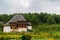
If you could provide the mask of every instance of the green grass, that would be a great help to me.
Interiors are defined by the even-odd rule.
[[[31,33],[25,32],[27,33],[21,32],[14,32],[8,33],[4,33],[0,31],[0,39],[1,37],[3,38],[7,38],[14,39],[12,38],[19,39],[20,37],[20,40],[23,34],[28,34],[32,36],[32,39],[30,40],[60,40],[60,24],[52,24],[50,25],[46,24],[42,24],[44,25],[39,25],[32,29],[35,30]],[[0,30],[2,30],[1,27]]]
[[[49,32],[51,33],[46,32],[42,32],[39,34],[30,33],[26,33],[24,34],[28,34],[32,36],[32,39],[30,40],[60,40],[60,32]],[[17,39],[17,40],[21,39],[21,38],[23,34],[24,33],[1,33],[0,36],[0,38],[3,38],[8,39],[6,38],[13,39]]]

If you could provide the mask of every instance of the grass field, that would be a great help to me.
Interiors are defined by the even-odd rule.
[[[41,38],[43,39],[37,38],[33,38],[30,40],[60,40],[60,39],[48,38]],[[3,40],[21,40],[21,38],[19,39],[9,39],[5,38],[7,39],[0,39]]]
[[[22,35],[24,34],[28,34],[32,36],[32,39],[30,40],[60,40],[60,24],[54,24],[50,25],[45,24],[41,25],[38,25],[38,27],[35,27],[35,29],[36,31],[31,32],[33,33],[25,32],[27,33],[22,32],[14,33],[15,32],[7,33],[0,32],[0,39],[3,40],[9,40],[7,39],[12,40],[21,40]]]
[[[28,33],[24,33],[25,34],[27,34],[31,35],[32,39],[30,40],[60,40],[60,32],[56,32],[48,33],[42,32],[39,34]],[[21,38],[23,34],[23,33],[16,33],[17,34],[13,33],[1,33],[0,35],[0,39],[5,40],[21,40]]]

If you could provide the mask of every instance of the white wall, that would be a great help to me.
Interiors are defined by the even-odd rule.
[[[3,32],[10,32],[10,26],[4,26],[3,28]]]
[[[23,31],[27,32],[27,28],[18,28],[18,32],[22,32]]]
[[[27,26],[27,29],[32,30],[32,26]]]
[[[27,32],[27,29],[32,30],[32,26],[27,26],[27,28],[18,28],[18,32],[22,32],[23,31]],[[4,26],[3,28],[3,32],[10,32],[11,31],[10,26]]]

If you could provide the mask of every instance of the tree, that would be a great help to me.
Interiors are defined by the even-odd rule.
[[[39,20],[36,15],[32,15],[31,20],[30,18],[30,22],[34,24],[35,25],[39,23]]]
[[[50,13],[47,18],[47,21],[45,21],[49,24],[53,24],[56,23],[54,19]]]

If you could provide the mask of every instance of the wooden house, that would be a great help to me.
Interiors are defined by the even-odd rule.
[[[14,15],[12,19],[10,20],[5,24],[4,23],[3,32],[20,32],[25,31],[26,33],[28,29],[31,30],[32,28],[32,27],[31,23],[26,20],[22,15]]]

